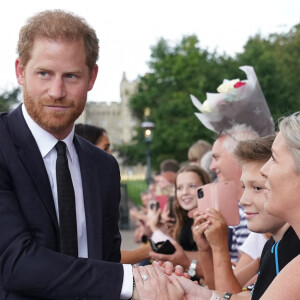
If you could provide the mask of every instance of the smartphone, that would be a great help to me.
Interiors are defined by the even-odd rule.
[[[204,211],[208,208],[213,208],[220,212],[224,218],[228,226],[235,226],[240,223],[240,219],[238,202],[239,202],[236,185],[233,181],[227,181],[225,182],[216,182],[205,185],[198,189],[197,193],[198,198],[197,200],[198,204],[198,208],[200,211]]]
[[[155,201],[154,201],[150,203],[150,209],[153,210],[153,209],[157,210],[161,207],[160,206],[159,202]]]
[[[169,216],[171,218],[175,220],[171,222],[175,223],[176,221],[175,222],[176,218],[174,210],[174,197],[175,196],[171,195],[168,200],[169,210],[170,211]]]
[[[172,243],[168,240],[163,241],[155,244],[150,238],[150,243],[152,250],[158,253],[165,254],[173,254],[176,250]]]
[[[159,196],[155,196],[155,200],[159,203],[159,207],[160,207],[162,211],[164,207],[167,203],[169,196],[170,195],[161,195]]]

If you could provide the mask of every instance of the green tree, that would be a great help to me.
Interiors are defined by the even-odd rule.
[[[18,97],[20,93],[20,89],[18,88],[16,88],[11,91],[7,91],[1,94],[0,95],[0,112],[8,111],[12,110],[15,105],[19,102]]]
[[[230,76],[237,72],[235,62],[230,58],[225,56],[217,56],[216,53],[210,53],[205,49],[199,48],[199,41],[195,35],[183,37],[180,43],[172,48],[165,39],[161,39],[156,46],[152,47],[152,52],[149,64],[150,71],[139,79],[138,92],[131,98],[131,107],[138,118],[142,121],[145,107],[151,108],[151,120],[155,123],[154,138],[151,146],[154,168],[158,168],[159,163],[163,160],[169,158],[173,158],[181,162],[187,160],[187,151],[189,146],[199,139],[204,139],[210,141],[213,139],[213,134],[200,123],[194,114],[197,110],[192,104],[190,98],[191,93],[204,102],[206,91],[215,92],[218,85],[222,82],[223,78]],[[136,161],[145,162],[145,148],[141,129],[138,129],[139,134],[137,136],[134,145],[126,146],[121,148],[121,156],[132,157],[129,161],[133,162],[132,155],[133,153]]]
[[[282,115],[283,114],[294,112],[299,110],[300,96],[300,55],[299,57],[300,49],[300,23],[291,29],[287,34],[273,35],[276,60],[280,71],[280,76],[278,79],[277,84],[281,86],[280,92],[277,96],[277,110],[274,108],[271,110]]]
[[[244,48],[244,52],[237,56],[237,60],[240,65],[246,64],[253,66],[255,70],[274,120],[285,114],[289,114],[295,111],[299,110],[300,80],[300,59],[299,55],[300,47],[300,24],[291,29],[288,33],[278,34],[271,34],[266,38],[262,38],[259,34],[249,39]]]

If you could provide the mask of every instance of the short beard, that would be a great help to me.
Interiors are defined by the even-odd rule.
[[[57,135],[69,128],[71,128],[76,120],[81,114],[85,107],[86,100],[79,103],[80,105],[76,107],[74,99],[65,99],[57,101],[50,98],[45,97],[40,99],[32,97],[27,91],[25,83],[23,87],[23,92],[24,104],[28,113],[35,122],[41,127],[48,132],[54,135]],[[72,109],[68,111],[68,113],[60,111],[54,111],[50,114],[43,112],[43,105],[46,104],[48,105],[60,103],[72,107]]]

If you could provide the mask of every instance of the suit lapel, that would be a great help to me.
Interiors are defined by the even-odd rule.
[[[19,157],[22,163],[27,171],[33,182],[48,213],[56,229],[58,230],[58,225],[54,202],[50,184],[47,172],[41,155],[35,140],[28,127],[25,121],[21,109],[20,105],[16,110],[9,114],[7,119],[9,128],[13,142],[17,149]]]
[[[85,144],[75,136],[74,139],[74,143],[79,160],[81,173],[83,192],[85,209],[86,223],[87,232],[88,248],[88,256],[91,258],[102,259],[102,211],[100,193],[101,189],[100,185],[101,181],[99,177],[99,166],[95,165],[95,161],[93,159],[92,154],[85,145]]]
[[[25,121],[21,109],[20,105],[16,110],[8,114],[7,119],[9,130],[14,144],[17,150],[20,159],[32,180],[48,213],[50,218],[58,232],[59,229],[52,192],[47,172],[41,155],[35,140],[28,127]],[[101,175],[100,176],[99,166],[96,166],[91,153],[86,145],[75,136],[74,143],[79,160],[81,173],[85,209],[88,245],[88,256],[91,258],[102,259],[102,213],[100,193]]]

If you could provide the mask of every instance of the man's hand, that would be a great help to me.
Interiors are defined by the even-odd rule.
[[[179,300],[186,299],[184,296],[184,292],[182,287],[178,280],[178,277],[174,274],[168,276],[163,272],[161,267],[157,264],[150,265],[149,266],[133,268],[133,273],[136,283],[136,294],[134,291],[133,299],[154,300]]]
[[[186,300],[199,300],[201,299],[206,300],[210,300],[210,299],[212,295],[212,291],[203,287],[199,286],[197,281],[192,281],[190,280],[190,276],[186,273],[184,272],[183,267],[182,267],[178,265],[174,268],[172,263],[170,262],[157,262],[159,263],[154,262],[153,265],[157,265],[161,266],[164,273],[168,275],[172,275],[172,271],[176,275],[179,282],[184,291],[184,295]]]

